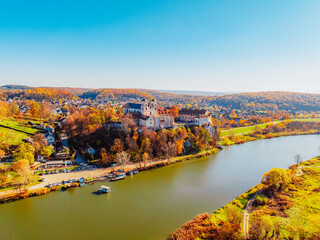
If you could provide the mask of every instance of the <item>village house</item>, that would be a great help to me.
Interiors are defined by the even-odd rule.
[[[48,161],[44,163],[41,164],[40,168],[43,169],[51,169],[67,167],[69,163],[70,165],[71,163],[71,161],[61,160],[56,160],[54,161]]]
[[[54,127],[53,127],[49,125],[45,127],[44,131],[47,132],[54,133],[55,130]]]
[[[55,139],[54,135],[50,132],[49,132],[45,134],[45,137],[48,145],[50,145],[54,146],[55,144]]]
[[[59,158],[64,158],[68,157],[70,152],[69,148],[65,147],[66,146],[62,146],[58,148],[56,152],[56,157]]]
[[[85,148],[84,149],[84,150],[86,153],[94,155],[96,152],[96,150],[88,144],[87,144]]]

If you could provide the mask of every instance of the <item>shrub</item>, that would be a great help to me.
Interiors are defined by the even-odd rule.
[[[264,196],[260,195],[258,195],[255,197],[255,201],[256,205],[259,205],[257,206],[262,205],[266,205],[268,201],[268,198]]]

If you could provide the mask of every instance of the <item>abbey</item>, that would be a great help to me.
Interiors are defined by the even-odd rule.
[[[158,108],[157,101],[154,99],[150,101],[145,99],[138,103],[128,103],[123,106],[123,114],[131,114],[133,118],[137,125],[141,127],[145,126],[149,129],[156,130],[167,128],[174,127],[174,117],[172,113],[170,108]]]

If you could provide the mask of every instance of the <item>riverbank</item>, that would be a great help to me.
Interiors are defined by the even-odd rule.
[[[305,159],[309,159],[318,154],[320,135],[309,135],[284,138],[277,138],[264,141],[257,141],[225,148],[224,150],[210,156],[183,162],[129,176],[124,180],[113,182],[100,182],[89,184],[82,188],[76,188],[65,191],[58,191],[38,197],[33,197],[8,204],[0,205],[1,216],[0,223],[0,235],[7,239],[42,239],[44,235],[48,240],[61,239],[75,240],[83,238],[100,239],[108,238],[113,239],[152,239],[157,240],[166,239],[170,233],[198,214],[204,212],[212,213],[260,181],[262,174],[273,167],[286,168],[293,160],[293,156],[298,153]],[[111,194],[95,195],[102,184],[112,188]],[[50,219],[50,223],[42,219]]]
[[[262,183],[257,185],[239,196],[223,207],[217,210],[211,215],[207,213],[201,214],[197,216],[192,220],[186,223],[169,236],[169,240],[210,239],[269,239],[273,238],[278,239],[319,239],[320,235],[320,229],[318,224],[320,220],[320,204],[318,200],[320,196],[320,156],[306,161],[298,165],[293,165],[288,169],[271,169],[269,173],[265,174]],[[273,176],[280,176],[282,177],[274,179]]]
[[[106,180],[106,175],[113,171],[122,170],[121,165],[116,167],[100,168],[92,168],[88,170],[66,173],[60,173],[41,176],[44,178],[44,181],[30,187],[21,191],[17,189],[5,191],[0,192],[0,203],[6,203],[25,198],[30,197],[37,196],[49,193],[53,191],[61,190],[62,186],[50,188],[46,187],[49,183],[65,181],[69,179],[78,179],[82,177],[88,179],[86,183],[99,181]],[[143,163],[132,163],[128,164],[123,167],[125,172],[128,172],[132,170],[139,169],[140,171],[144,171],[157,168],[168,165],[197,158],[200,158],[211,155],[218,152],[220,149],[214,148],[215,149],[203,151],[199,153],[190,155],[181,156],[170,158],[170,160],[166,159],[162,159],[150,160],[145,167]],[[65,189],[80,186],[77,184],[73,184],[75,185],[65,186]]]
[[[119,166],[117,167],[102,168],[98,169],[94,168],[88,170],[76,172],[52,174],[43,176],[44,180],[45,181],[33,186],[32,186],[23,194],[22,194],[16,190],[12,190],[4,191],[0,192],[0,203],[4,203],[33,196],[37,196],[39,192],[42,194],[48,193],[51,191],[44,190],[49,183],[65,181],[69,179],[77,179],[81,177],[88,179],[94,179],[91,181],[96,181],[100,180],[105,177],[109,173],[123,168]],[[320,134],[320,129],[310,129],[308,130],[300,130],[276,132],[265,134],[259,132],[255,133],[240,135],[235,135],[227,137],[223,137],[220,142],[222,146],[238,145],[243,143],[265,139],[269,139],[277,137],[303,135]],[[199,158],[213,154],[219,151],[218,147],[213,149],[200,152],[200,153],[182,156],[174,157],[169,160],[165,159],[159,159],[151,160],[144,166],[144,164],[140,162],[136,163],[131,163],[124,166],[124,171],[127,172],[137,169],[142,170],[148,170],[196,158]]]

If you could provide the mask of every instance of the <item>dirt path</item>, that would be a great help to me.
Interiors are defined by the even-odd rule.
[[[244,213],[243,228],[245,239],[249,239],[249,225],[250,213],[252,209],[252,206],[254,202],[255,198],[255,196],[260,194],[261,191],[259,190],[251,196],[245,208]]]
[[[246,206],[244,213],[243,228],[245,239],[249,239],[249,221],[251,208],[254,201],[254,199],[255,193],[249,200]]]

